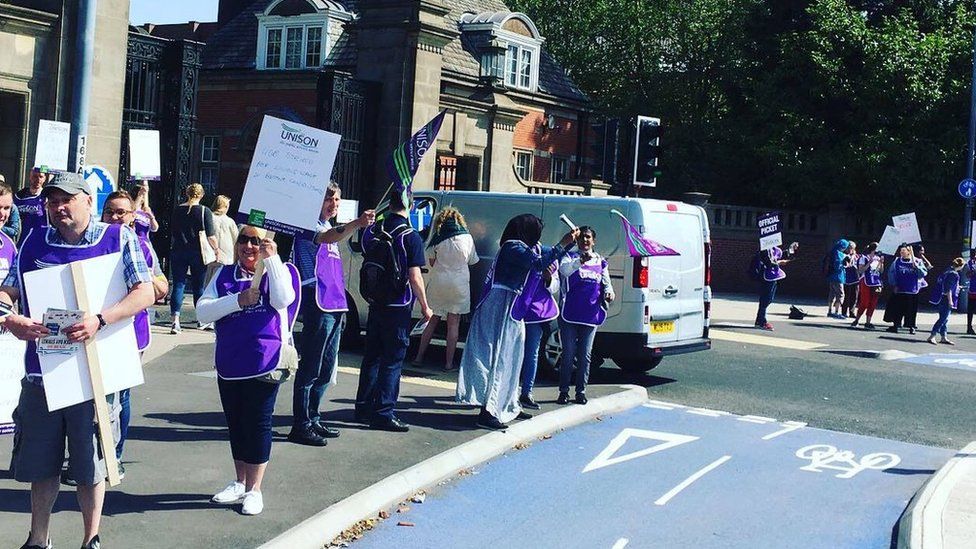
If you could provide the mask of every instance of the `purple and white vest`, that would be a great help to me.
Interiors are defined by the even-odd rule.
[[[315,265],[316,285],[316,302],[320,310],[324,312],[344,312],[348,311],[342,260],[338,243],[327,243],[319,246],[316,257]]]
[[[15,206],[18,210],[21,220],[21,235],[27,235],[33,230],[47,225],[47,219],[44,204],[44,200],[40,195],[24,198],[20,198],[15,192],[13,200]]]
[[[0,232],[0,281],[6,278],[7,275],[16,258],[17,250],[16,245],[12,239],[4,233]]]
[[[605,291],[602,283],[604,274],[608,267],[607,261],[600,256],[594,255],[590,260],[583,264],[566,278],[562,303],[562,319],[570,323],[596,327],[602,325],[606,319],[607,311],[603,306]]]
[[[136,234],[139,239],[148,241],[151,230],[151,218],[149,214],[142,210],[136,210],[134,213],[134,229]]]
[[[894,289],[895,293],[908,294],[918,294],[921,288],[916,263],[913,261],[907,261],[897,258],[892,265],[895,288]]]
[[[880,266],[880,258],[873,258],[870,256],[863,255],[858,258],[859,265],[868,265],[861,276],[861,279],[867,287],[880,287],[883,285],[881,273],[880,269],[871,268],[872,261],[877,261]]]
[[[296,297],[286,310],[287,318],[283,318],[277,310],[270,306],[269,283],[268,277],[263,277],[260,285],[261,299],[259,303],[228,315],[215,322],[216,339],[215,360],[216,369],[220,378],[230,380],[248,379],[262,376],[274,370],[278,365],[281,349],[290,336],[300,304],[300,277],[294,264],[286,263]],[[215,276],[217,298],[242,292],[250,287],[252,277],[237,265],[223,266]]]
[[[139,351],[143,351],[149,347],[151,340],[149,309],[145,309],[136,314],[134,318],[134,327]],[[154,265],[151,241],[139,238],[138,241],[145,260],[150,272],[152,272]]]
[[[769,282],[781,280],[786,278],[786,274],[779,266],[778,261],[782,259],[783,253],[781,248],[777,247],[774,247],[769,250],[771,265],[765,268],[763,272],[763,277],[765,281]]]
[[[551,321],[559,316],[558,305],[546,286],[541,272],[529,271],[511,306],[509,313],[512,320],[528,323],[539,323]],[[478,306],[483,302],[494,285],[494,275],[498,260],[502,254],[501,248],[487,274]],[[541,248],[538,244],[534,249],[537,253],[541,253]]]
[[[17,258],[22,296],[22,308],[25,316],[30,316],[30,295],[25,291],[24,274],[49,267],[111,254],[122,251],[122,225],[106,225],[99,239],[90,245],[78,247],[49,244],[46,237],[47,230],[38,230],[31,232],[22,243],[20,252]],[[36,342],[28,340],[25,359],[26,374],[40,375],[41,371],[36,349]]]

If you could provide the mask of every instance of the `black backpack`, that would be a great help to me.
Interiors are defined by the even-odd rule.
[[[401,266],[397,260],[396,253],[397,240],[413,229],[406,224],[399,225],[388,233],[384,228],[381,221],[375,227],[376,232],[374,238],[365,249],[363,263],[360,270],[360,282],[359,287],[361,295],[369,304],[383,306],[392,304],[401,299],[408,285],[408,279],[406,266]]]

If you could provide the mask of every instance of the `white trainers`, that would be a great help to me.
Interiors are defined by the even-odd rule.
[[[243,498],[242,513],[245,515],[256,515],[261,513],[263,509],[263,497],[261,492],[253,490],[244,494]]]
[[[214,329],[214,324],[212,323],[204,323],[206,324],[201,324],[199,325],[199,329],[207,331],[213,331]]]
[[[177,334],[181,333],[182,329],[178,318],[174,320],[171,326],[170,334],[174,335]]]
[[[243,483],[236,481],[234,481],[221,491],[214,495],[211,502],[221,504],[236,503],[242,500],[245,495],[245,487]]]

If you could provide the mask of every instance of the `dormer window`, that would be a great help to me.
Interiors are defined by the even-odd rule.
[[[542,43],[544,39],[539,33],[537,28],[527,15],[516,12],[487,12],[479,14],[468,12],[461,16],[460,27],[462,32],[470,35],[481,51],[482,78],[496,76],[509,88],[535,92],[538,87],[538,77]],[[501,75],[497,69],[501,65]]]
[[[321,67],[332,46],[328,40],[330,25],[341,25],[354,17],[336,2],[321,0],[278,0],[270,5],[263,14],[258,15],[259,29],[256,67],[260,70],[288,70],[317,69]]]

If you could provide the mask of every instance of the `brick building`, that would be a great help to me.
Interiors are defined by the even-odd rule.
[[[424,163],[415,183],[418,189],[448,188],[518,192],[605,193],[602,183],[592,181],[587,145],[590,110],[589,101],[545,48],[545,39],[526,15],[509,11],[501,0],[221,0],[216,31],[207,39],[201,72],[198,113],[200,159],[199,178],[206,188],[239,198],[263,117],[269,115],[324,128],[344,136],[334,176],[348,197],[374,201],[387,185],[384,162],[388,152],[441,110],[449,112],[436,143],[437,159]]]

